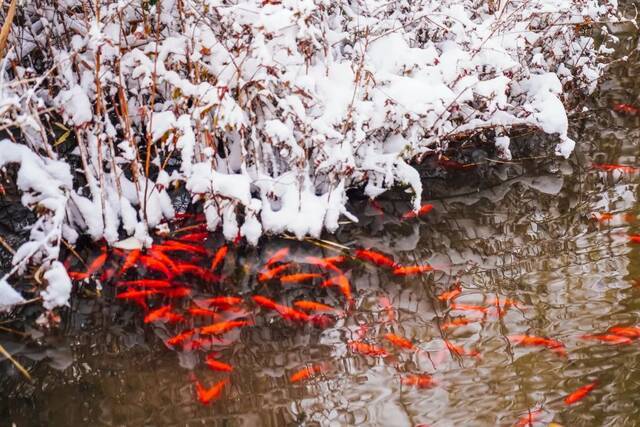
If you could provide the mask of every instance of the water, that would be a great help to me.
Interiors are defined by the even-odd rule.
[[[640,350],[638,343],[615,345],[580,339],[580,335],[604,332],[614,324],[640,324],[639,245],[631,244],[626,235],[640,232],[637,203],[640,174],[601,172],[590,168],[591,162],[637,164],[640,118],[611,112],[614,102],[639,103],[638,56],[612,67],[597,95],[588,100],[589,112],[572,118],[578,149],[572,160],[536,159],[427,176],[424,197],[436,207],[421,220],[403,221],[398,219],[408,208],[407,197],[392,193],[379,202],[384,214],[365,200],[355,200],[350,208],[362,221],[357,225],[345,224],[331,240],[351,248],[370,247],[393,255],[396,261],[408,264],[432,263],[440,270],[416,277],[400,278],[383,269],[350,260],[345,266],[353,287],[357,309],[328,329],[287,323],[247,302],[246,309],[256,312],[254,326],[228,334],[218,349],[220,359],[235,366],[221,398],[206,407],[196,402],[191,372],[207,385],[229,376],[209,371],[203,363],[204,352],[172,350],[162,341],[179,330],[174,326],[144,325],[142,311],[134,304],[114,300],[114,286],[106,284],[100,297],[88,286],[63,315],[61,328],[43,332],[16,322],[0,324],[23,334],[0,330],[0,343],[28,367],[35,381],[26,383],[7,361],[2,362],[0,415],[1,425],[219,425],[223,426],[348,425],[510,426],[536,404],[543,408],[537,425],[592,426],[640,425]],[[304,297],[340,307],[344,302],[339,293],[319,287],[257,283],[255,273],[273,251],[288,245],[292,260],[337,254],[310,242],[299,243],[284,239],[267,241],[258,249],[241,249],[228,254],[223,284],[198,288],[202,295],[235,294],[246,297],[262,293],[286,304]],[[436,297],[458,281],[464,290],[455,302],[488,306],[494,297],[518,300],[518,308],[510,308],[503,317],[489,315],[482,321],[442,331],[442,325],[461,315],[478,318],[478,313],[454,311]],[[506,337],[519,334],[547,336],[564,342],[569,355],[565,358],[545,348],[516,346]],[[368,325],[365,341],[384,346],[392,355],[383,359],[349,352],[348,345],[362,330],[362,325]],[[433,388],[419,389],[400,384],[407,373],[430,373],[437,383]],[[288,376],[306,365],[321,363],[327,371],[307,381],[291,384]],[[568,407],[562,400],[569,392],[596,380],[599,386],[581,402]],[[408,338],[421,349],[418,353],[394,348],[381,337],[388,331]],[[480,358],[443,353],[445,339],[468,350],[478,349]],[[636,43],[636,35],[621,33],[621,54]],[[394,320],[379,302],[385,296],[393,304]],[[605,212],[614,213],[612,220],[600,222],[593,215]],[[28,320],[36,309],[28,307],[20,314]],[[527,135],[519,140],[522,144],[540,142]]]

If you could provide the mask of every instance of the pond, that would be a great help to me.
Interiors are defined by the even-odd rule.
[[[116,299],[117,283],[139,279],[131,271],[121,272],[123,254],[110,253],[101,287],[81,281],[71,309],[63,312],[60,328],[45,332],[14,322],[0,324],[0,343],[29,369],[34,381],[26,382],[7,360],[0,363],[0,417],[2,425],[178,425],[279,426],[283,425],[488,426],[528,425],[528,412],[534,425],[640,425],[640,342],[597,338],[612,327],[640,325],[640,246],[629,237],[640,232],[637,197],[640,171],[599,168],[593,164],[639,165],[640,116],[612,111],[616,103],[640,104],[640,63],[637,54],[612,66],[596,95],[586,101],[587,110],[571,118],[577,149],[569,161],[553,158],[501,161],[478,149],[472,155],[492,167],[455,168],[451,162],[425,178],[423,200],[434,208],[418,218],[401,218],[410,207],[406,194],[384,194],[377,203],[355,199],[350,206],[361,222],[345,225],[323,241],[268,240],[255,249],[231,245],[218,278],[183,278],[191,293],[187,298],[171,298],[172,313],[195,313],[204,299],[222,295],[240,296],[242,302],[230,309],[221,308],[210,317],[228,321],[243,319],[248,323],[198,345],[165,344],[170,337],[212,322],[194,315],[178,322],[144,322],[145,313],[135,300]],[[301,284],[258,279],[268,259],[285,247],[293,267],[287,274],[304,272],[323,276]],[[334,306],[333,314],[294,320],[251,299],[260,294],[288,307],[302,299]],[[371,248],[404,265],[432,265],[435,270],[406,276],[354,256],[356,248]],[[309,256],[329,257],[347,255],[339,267],[349,279],[353,303],[346,303],[344,288],[320,285],[337,272],[306,264]],[[197,380],[206,388],[226,379],[220,394],[206,406],[197,401],[194,384]],[[206,365],[205,356],[233,365],[233,372],[216,372]],[[595,385],[583,398],[569,405],[564,399],[582,386]],[[636,34],[621,34],[621,54],[635,46]],[[212,235],[206,240],[207,261],[223,243]],[[542,143],[535,136],[518,138],[522,144]],[[547,337],[535,343],[522,342],[524,335]],[[86,249],[81,255],[90,259],[98,255],[97,249]],[[151,296],[151,310],[167,302]],[[184,261],[198,256],[188,251],[176,256]],[[460,288],[458,296],[442,294]]]

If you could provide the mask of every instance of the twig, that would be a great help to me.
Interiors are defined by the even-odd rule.
[[[17,4],[17,0],[12,0],[10,4],[8,12],[4,22],[0,31],[0,60],[3,56],[6,44],[15,15],[16,8]]]
[[[2,245],[7,251],[13,255],[15,255],[15,251],[5,239],[1,236],[0,237],[0,245]]]
[[[8,353],[2,345],[0,345],[0,354],[4,355],[8,360],[12,362],[18,371],[20,371],[29,381],[33,381],[33,380],[28,371],[17,361]]]

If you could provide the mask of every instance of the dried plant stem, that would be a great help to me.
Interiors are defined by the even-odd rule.
[[[15,15],[16,8],[17,4],[17,0],[12,0],[9,7],[5,21],[2,26],[0,30],[0,59],[3,57],[6,44]]]
[[[31,376],[27,370],[16,360],[12,357],[10,353],[9,354],[1,344],[0,347],[0,353],[13,363],[16,368],[27,380],[32,381],[33,381],[32,377]]]

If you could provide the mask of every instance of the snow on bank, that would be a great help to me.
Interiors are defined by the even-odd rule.
[[[0,163],[22,163],[19,179],[25,205],[46,207],[27,244],[18,250],[17,265],[27,258],[53,269],[51,290],[43,295],[49,307],[64,304],[68,286],[54,263],[62,232],[72,242],[79,231],[112,244],[130,235],[129,246],[149,245],[150,230],[175,214],[166,188],[183,181],[195,200],[202,202],[210,230],[220,229],[228,240],[241,236],[254,245],[262,234],[290,232],[299,237],[336,230],[340,215],[356,220],[346,209],[346,190],[360,185],[372,199],[393,186],[406,186],[413,194],[413,206],[418,208],[423,186],[410,160],[429,152],[443,150],[450,134],[483,127],[494,127],[498,152],[509,159],[509,129],[515,125],[528,124],[558,137],[557,154],[567,158],[576,143],[569,138],[564,86],[587,93],[593,90],[604,67],[596,59],[608,48],[576,30],[576,25],[614,19],[616,0],[520,0],[497,2],[483,0],[361,1],[293,0],[180,1],[160,0],[154,3],[103,1],[89,8],[78,0],[57,3],[28,1],[22,11],[27,28],[11,31],[15,47],[8,55],[19,66],[0,72],[0,122],[20,128],[26,147],[5,144]],[[44,107],[55,109],[73,133],[75,148],[66,158],[81,166],[72,183],[69,167],[57,157],[39,113]],[[44,65],[45,72],[32,69],[32,52]],[[33,52],[55,40],[50,52]],[[40,190],[34,181],[50,183]],[[36,40],[16,36],[31,33]]]

